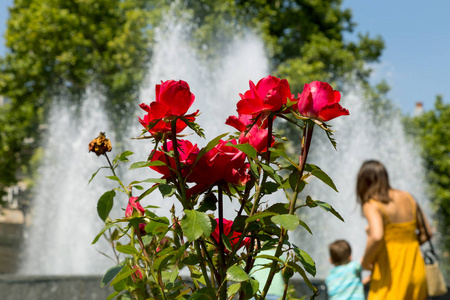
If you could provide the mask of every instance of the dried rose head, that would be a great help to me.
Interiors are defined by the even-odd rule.
[[[107,139],[104,132],[100,132],[99,136],[93,140],[89,143],[89,152],[93,152],[99,156],[106,153],[106,152],[110,152],[112,149],[111,143],[109,139]]]

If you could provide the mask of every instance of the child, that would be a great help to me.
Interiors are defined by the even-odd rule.
[[[327,287],[327,292],[330,300],[365,300],[363,283],[361,281],[361,264],[358,262],[351,262],[351,248],[348,242],[344,240],[337,240],[329,245],[330,259],[331,263],[336,266],[331,270],[329,275],[325,278],[325,283]]]

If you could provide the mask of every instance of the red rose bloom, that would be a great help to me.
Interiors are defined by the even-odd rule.
[[[250,115],[258,114],[265,111],[277,112],[287,103],[287,99],[292,98],[289,85],[286,79],[280,79],[269,75],[258,82],[256,87],[252,81],[249,82],[251,88],[244,95],[240,94],[242,100],[237,103],[237,111],[239,115],[247,114]]]
[[[211,186],[222,181],[234,184],[245,184],[250,178],[248,172],[249,164],[245,162],[246,158],[246,154],[236,148],[226,145],[229,141],[235,145],[237,144],[235,140],[227,141],[220,140],[219,144],[202,156],[193,168],[192,172],[187,179],[187,181],[197,183],[197,185],[190,190],[189,194],[203,192]]]
[[[145,211],[144,209],[139,202],[137,202],[135,201],[139,198],[137,197],[130,197],[129,200],[125,213],[125,217],[128,218],[132,217],[133,215],[142,216],[144,215]]]
[[[299,95],[298,106],[299,113],[304,116],[317,119],[321,121],[327,121],[343,115],[349,115],[349,111],[341,106],[339,103],[340,99],[340,91],[334,91],[330,85],[325,82],[314,81],[309,84],[305,84],[302,94]]]
[[[242,233],[234,231],[232,233],[231,229],[234,222],[226,219],[223,219],[223,224],[224,230],[223,234],[228,237],[229,240],[233,250],[234,250],[237,245],[238,249],[239,249],[245,245],[248,245],[250,242],[250,238],[247,237],[243,239],[243,240],[238,246],[237,244]],[[211,236],[218,244],[220,239],[219,234],[219,220],[218,218],[214,219],[216,220],[217,225],[214,231],[214,232],[211,233]],[[225,252],[229,253],[229,250],[225,248]]]
[[[239,115],[239,117],[231,116],[226,120],[225,124],[232,126],[242,133],[239,138],[239,143],[243,144],[247,143],[254,147],[258,153],[262,153],[267,151],[268,135],[268,130],[260,128],[258,124],[259,122],[252,126],[250,130],[246,127],[253,124],[252,117],[251,115]],[[275,141],[272,135],[271,145]]]
[[[180,81],[169,80],[164,82],[163,81],[155,87],[156,100],[149,104],[151,105],[141,104],[140,107],[148,113],[143,119],[139,118],[140,123],[147,128],[152,127],[148,130],[152,134],[169,132],[171,130],[170,119],[177,117],[184,116],[188,110],[194,101],[195,97],[190,91],[189,85],[184,81],[180,80]],[[177,120],[177,126],[176,133],[180,132],[187,126],[182,120]],[[198,111],[196,113],[185,116],[189,121],[194,121]]]
[[[199,152],[197,144],[193,145],[190,141],[186,140],[177,140],[178,151],[181,165],[182,169],[186,169],[187,166],[191,166],[194,162]],[[163,151],[155,151],[151,160],[152,161],[160,161],[164,162],[167,166],[151,166],[150,168],[154,170],[163,175],[164,179],[170,177],[170,172],[169,167],[176,170],[176,163],[174,157],[166,157]],[[167,151],[173,151],[173,144],[171,140],[167,142]]]

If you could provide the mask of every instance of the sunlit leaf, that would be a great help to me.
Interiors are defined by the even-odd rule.
[[[227,279],[231,281],[237,282],[241,282],[246,281],[250,279],[250,277],[240,266],[234,265],[227,270]]]
[[[283,214],[285,215],[280,215],[274,216],[271,218],[272,222],[279,225],[284,228],[291,231],[295,230],[298,226],[299,224],[299,220],[297,216],[288,214]]]
[[[146,167],[155,166],[162,166],[167,165],[163,162],[158,160],[154,161],[152,161],[150,162],[146,161],[136,162],[132,164],[129,168],[129,170]]]
[[[187,237],[190,242],[191,242],[197,239],[204,234],[207,238],[210,236],[212,229],[211,221],[208,215],[202,212],[197,211],[193,210],[185,210],[185,217],[181,221],[181,227],[185,236]]]
[[[298,248],[295,244],[294,246],[294,252],[299,259],[302,264],[307,272],[314,276],[316,275],[316,270],[315,263],[308,253]]]
[[[257,153],[256,149],[252,146],[249,144],[239,144],[235,145],[231,143],[227,143],[227,146],[233,147],[238,149],[243,152],[248,156],[253,159],[256,159]]]

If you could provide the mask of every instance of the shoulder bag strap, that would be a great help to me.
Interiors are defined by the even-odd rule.
[[[417,213],[419,218],[421,219],[423,228],[427,237],[427,241],[429,242],[430,248],[429,250],[424,252],[424,257],[427,262],[427,263],[431,263],[439,259],[436,253],[433,245],[431,241],[431,238],[428,232],[427,227],[424,220],[422,210],[417,202],[416,201]]]

